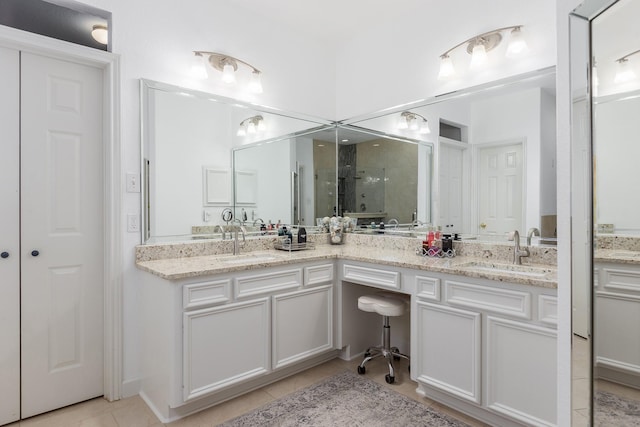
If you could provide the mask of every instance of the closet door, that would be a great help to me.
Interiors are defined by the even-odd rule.
[[[21,220],[22,418],[27,417],[98,396],[103,394],[103,155],[102,70],[69,62],[23,53],[21,58]]]
[[[19,205],[19,51],[0,47],[0,121],[0,425],[20,419],[20,301]]]

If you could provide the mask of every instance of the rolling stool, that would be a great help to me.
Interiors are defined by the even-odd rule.
[[[409,357],[404,354],[400,353],[398,347],[390,347],[390,330],[389,317],[394,316],[400,316],[405,313],[407,302],[401,295],[390,293],[378,293],[373,295],[365,295],[358,298],[358,308],[363,311],[378,313],[383,316],[383,342],[381,346],[372,347],[368,348],[364,354],[364,359],[357,368],[357,372],[362,375],[366,372],[365,364],[375,358],[382,356],[388,360],[389,372],[385,377],[386,383],[392,384],[395,380],[393,361],[402,358],[409,360]]]

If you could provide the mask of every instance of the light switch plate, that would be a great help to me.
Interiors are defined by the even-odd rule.
[[[138,174],[132,173],[127,173],[126,176],[126,191],[129,193],[139,193],[140,191],[140,185],[139,178]]]

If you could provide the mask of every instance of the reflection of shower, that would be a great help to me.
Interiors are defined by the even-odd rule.
[[[359,212],[383,212],[385,208],[385,168],[366,168],[368,167],[356,171],[355,177],[355,194],[360,195],[359,199],[366,199],[367,203],[361,203],[359,206]]]

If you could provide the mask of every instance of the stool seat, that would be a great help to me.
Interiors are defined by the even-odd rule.
[[[390,316],[394,317],[404,315],[406,308],[406,301],[397,296],[386,293],[380,293],[372,295],[365,295],[358,298],[358,308],[363,311],[374,312],[383,316]]]
[[[374,359],[380,357],[386,359],[389,369],[389,373],[385,377],[386,382],[390,384],[395,381],[395,372],[393,364],[394,359],[398,360],[402,358],[409,360],[408,356],[400,352],[399,348],[391,346],[390,333],[390,317],[402,316],[407,309],[409,300],[406,296],[401,294],[388,292],[382,292],[374,294],[360,296],[358,299],[358,308],[363,311],[377,313],[383,317],[383,339],[382,345],[368,348],[365,352],[363,361],[357,368],[357,372],[362,375],[366,372],[365,364]]]

